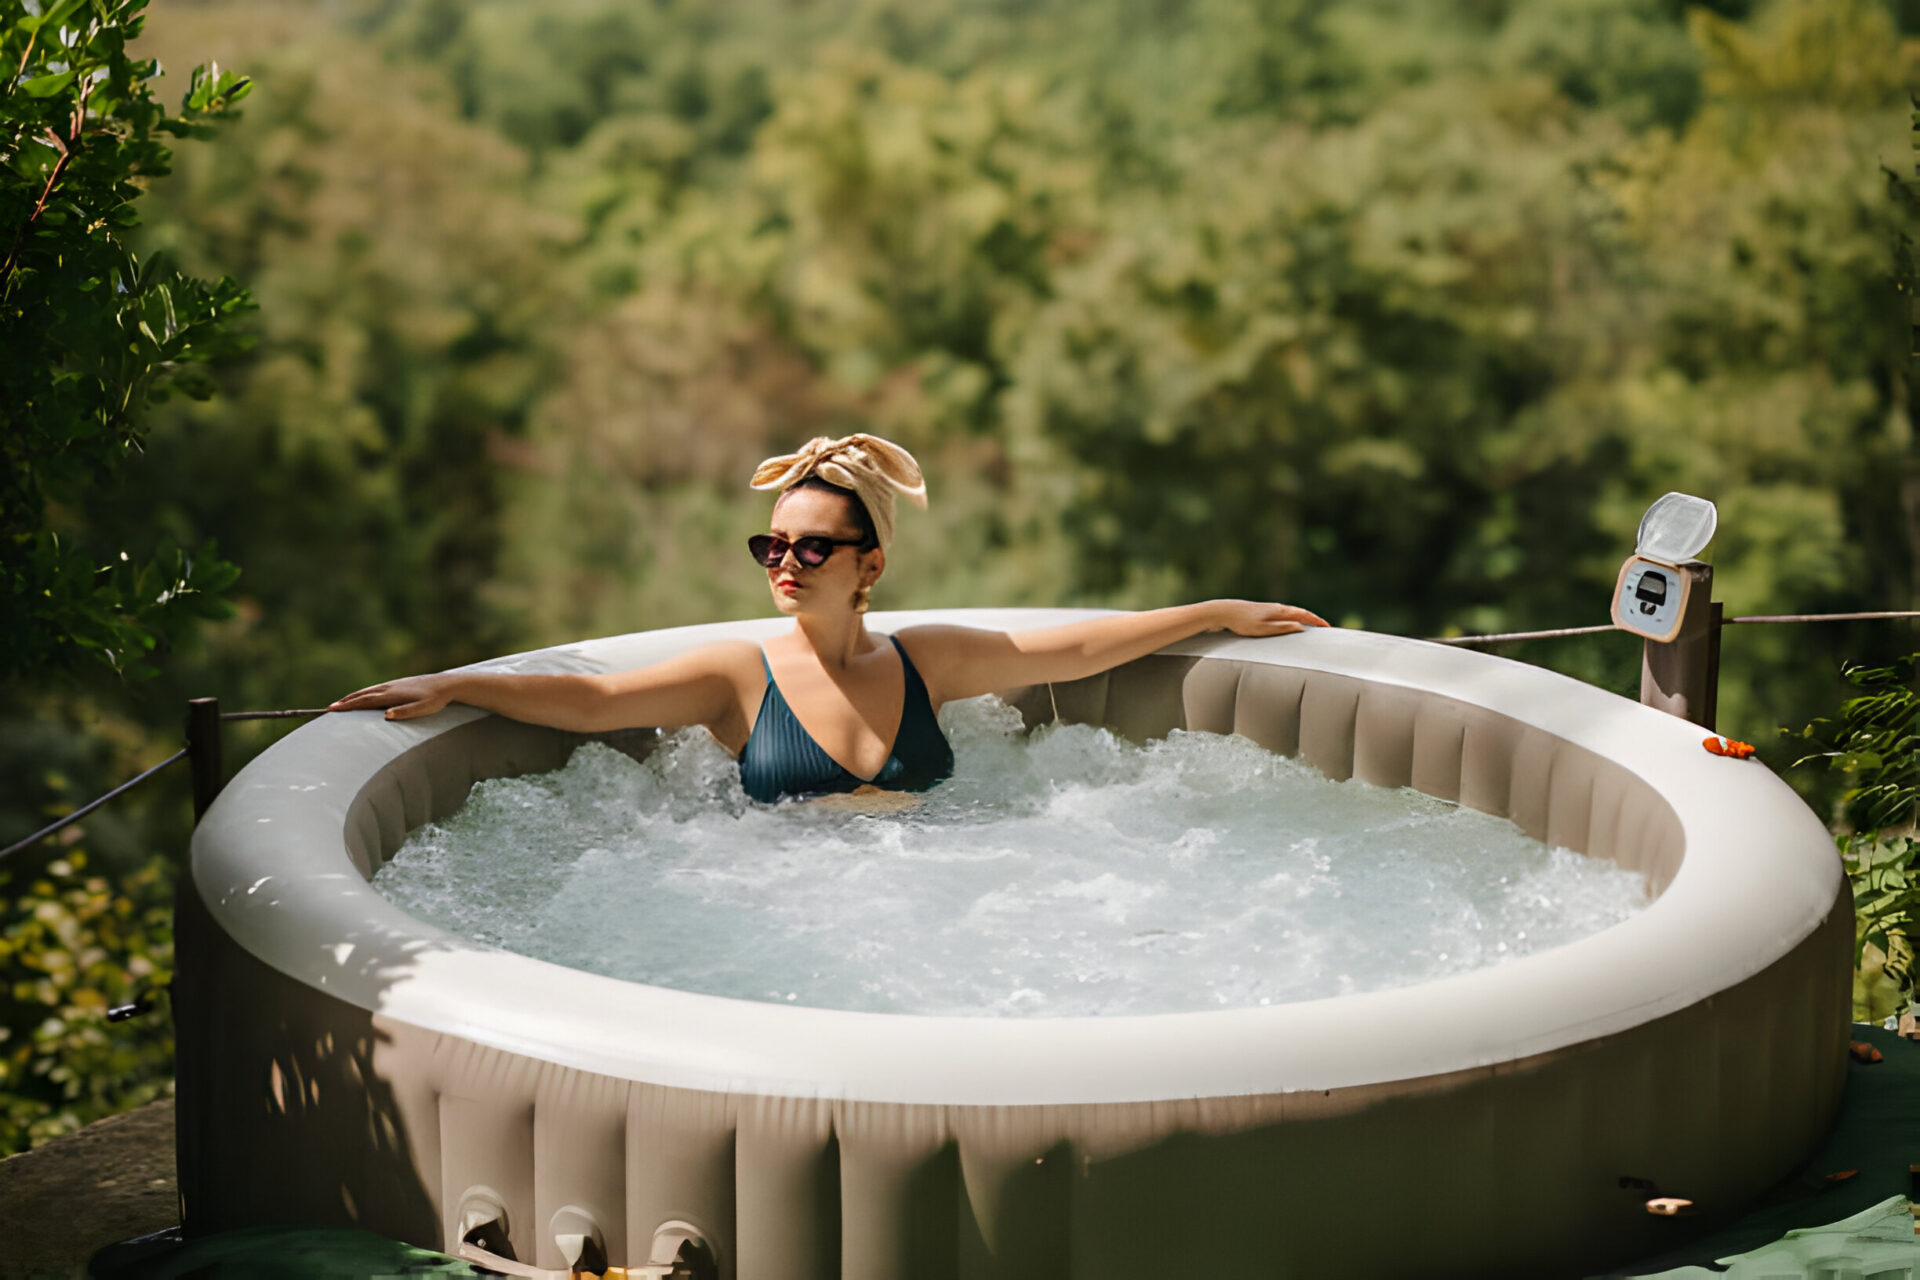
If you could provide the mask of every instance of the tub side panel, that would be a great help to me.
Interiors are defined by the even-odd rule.
[[[925,1280],[958,1280],[961,1232],[964,1214],[957,1143],[948,1128],[944,1108],[911,1108],[851,1102],[838,1105],[836,1127],[840,1142],[842,1256],[839,1274],[844,1280],[887,1280],[907,1274]]]
[[[1468,716],[1461,739],[1459,804],[1498,816],[1511,816],[1511,788],[1513,780],[1513,762],[1526,729],[1514,722],[1486,712]]]
[[[1673,817],[1671,809],[1658,797],[1643,787],[1635,787],[1622,799],[1617,825],[1619,834],[1614,859],[1617,864],[1645,875],[1654,896],[1664,891],[1678,872],[1685,853],[1684,837]]]
[[[1354,776],[1356,727],[1364,683],[1348,677],[1319,672],[1308,672],[1299,706],[1299,727],[1298,756],[1331,779],[1344,781]]]
[[[626,1211],[630,1262],[642,1262],[655,1230],[668,1221],[688,1222],[718,1246],[721,1280],[736,1280],[739,1274],[732,1244],[737,1235],[735,1191],[737,1099],[729,1096],[632,1082],[629,1087],[626,1185],[628,1189]]]
[[[535,1077],[533,1119],[534,1221],[540,1233],[536,1265],[560,1269],[568,1264],[549,1225],[564,1206],[582,1209],[600,1226],[608,1259],[630,1257],[627,1217],[626,1154],[629,1085],[623,1082],[542,1063]]]
[[[832,1105],[817,1099],[753,1096],[739,1099],[735,1178],[738,1213],[735,1249],[740,1275],[754,1280],[829,1280],[838,1273],[841,1245],[841,1161]]]
[[[515,1260],[535,1264],[542,1253],[543,1223],[538,1217],[534,1152],[534,1107],[523,1079],[516,1080],[515,1067],[529,1068],[524,1059],[517,1063],[475,1045],[456,1045],[455,1087],[439,1097],[439,1126],[441,1134],[442,1239],[450,1252],[461,1242],[461,1201],[482,1189],[506,1209],[508,1234]]]
[[[1427,699],[1421,692],[1390,686],[1363,686],[1356,707],[1353,744],[1353,778],[1380,787],[1398,788],[1410,785],[1414,771],[1416,726],[1421,706]]]
[[[1060,722],[1072,724],[1105,724],[1110,673],[1100,673],[1080,680],[1055,683],[1049,686],[1054,715]]]
[[[1602,764],[1600,756],[1556,739],[1550,748],[1553,767],[1545,790],[1547,802],[1543,840],[1550,847],[1586,851],[1591,833],[1595,787]]]
[[[1300,754],[1304,701],[1311,673],[1292,668],[1246,663],[1236,690],[1232,731],[1276,753],[1291,756]]]
[[[1246,676],[1249,664],[1225,659],[1209,659],[1197,663],[1187,671],[1182,683],[1181,723],[1188,729],[1225,735],[1234,732],[1236,706],[1240,685]]]
[[[1507,759],[1508,774],[1506,814],[1528,837],[1544,841],[1548,834],[1553,779],[1564,745],[1563,741],[1524,726],[1511,740],[1511,753]]]
[[[1607,760],[1596,768],[1588,811],[1589,823],[1583,842],[1576,846],[1592,856],[1599,857],[1623,866],[1623,824],[1636,795],[1642,789],[1624,768]]]
[[[958,1275],[965,1280],[1077,1280],[1071,1246],[1075,1233],[1075,1157],[1073,1146],[1076,1120],[1090,1109],[1039,1107],[951,1108],[966,1214],[958,1258]]]
[[[1457,803],[1461,800],[1463,742],[1469,722],[1474,718],[1473,710],[1451,699],[1423,699],[1417,710],[1413,731],[1411,770],[1409,785],[1425,794]]]
[[[1118,734],[1138,744],[1165,736],[1170,730],[1185,727],[1184,683],[1187,675],[1202,659],[1186,656],[1152,655],[1111,671],[1105,702],[1104,724]]]

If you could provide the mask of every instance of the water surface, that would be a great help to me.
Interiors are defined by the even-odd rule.
[[[606,975],[712,994],[853,1010],[1007,1016],[1113,1015],[1263,1005],[1410,985],[1557,946],[1622,921],[1646,904],[1643,877],[1525,836],[1510,822],[1405,790],[1336,781],[1238,737],[1179,731],[1142,748],[1092,726],[1049,726],[1025,735],[1016,712],[990,698],[942,710],[957,756],[955,777],[897,813],[860,813],[821,803],[754,804],[740,790],[735,762],[702,730],[671,734],[645,763],[600,744],[585,744],[555,773],[479,783],[459,813],[416,831],[374,878],[375,888],[411,914],[482,943]]]

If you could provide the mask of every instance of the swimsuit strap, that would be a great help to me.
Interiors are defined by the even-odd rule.
[[[901,660],[904,677],[916,684],[920,684],[924,693],[924,684],[919,679],[917,671],[903,646],[896,636],[889,634],[887,638]],[[903,698],[907,687],[903,686]]]
[[[896,637],[888,636],[901,658],[905,680],[902,712],[890,759],[917,774],[933,777],[945,777],[952,769],[952,752],[932,707],[930,693],[904,647]]]

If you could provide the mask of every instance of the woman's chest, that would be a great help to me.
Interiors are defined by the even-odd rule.
[[[881,774],[893,752],[902,718],[905,690],[897,669],[889,680],[886,672],[863,673],[860,678],[845,677],[837,681],[820,674],[794,673],[777,679],[788,713],[810,740],[831,760],[859,779],[872,779]]]

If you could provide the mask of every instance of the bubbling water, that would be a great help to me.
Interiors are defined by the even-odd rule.
[[[741,792],[736,762],[702,730],[673,733],[642,763],[601,744],[584,744],[552,774],[480,782],[450,819],[416,830],[374,877],[374,887],[410,914],[482,943],[600,974],[710,994],[851,1010],[991,1016],[1068,1016],[1158,1013],[1280,1003],[1416,984],[1560,945],[1622,921],[1646,903],[1645,879],[1606,862],[1530,840],[1508,821],[1408,791],[1339,782],[1239,737],[1180,731],[1142,747],[1090,726],[1053,725],[1024,734],[1018,713],[991,698],[949,705],[940,716],[956,751],[955,777],[896,812],[857,812],[833,803],[754,804]]]

